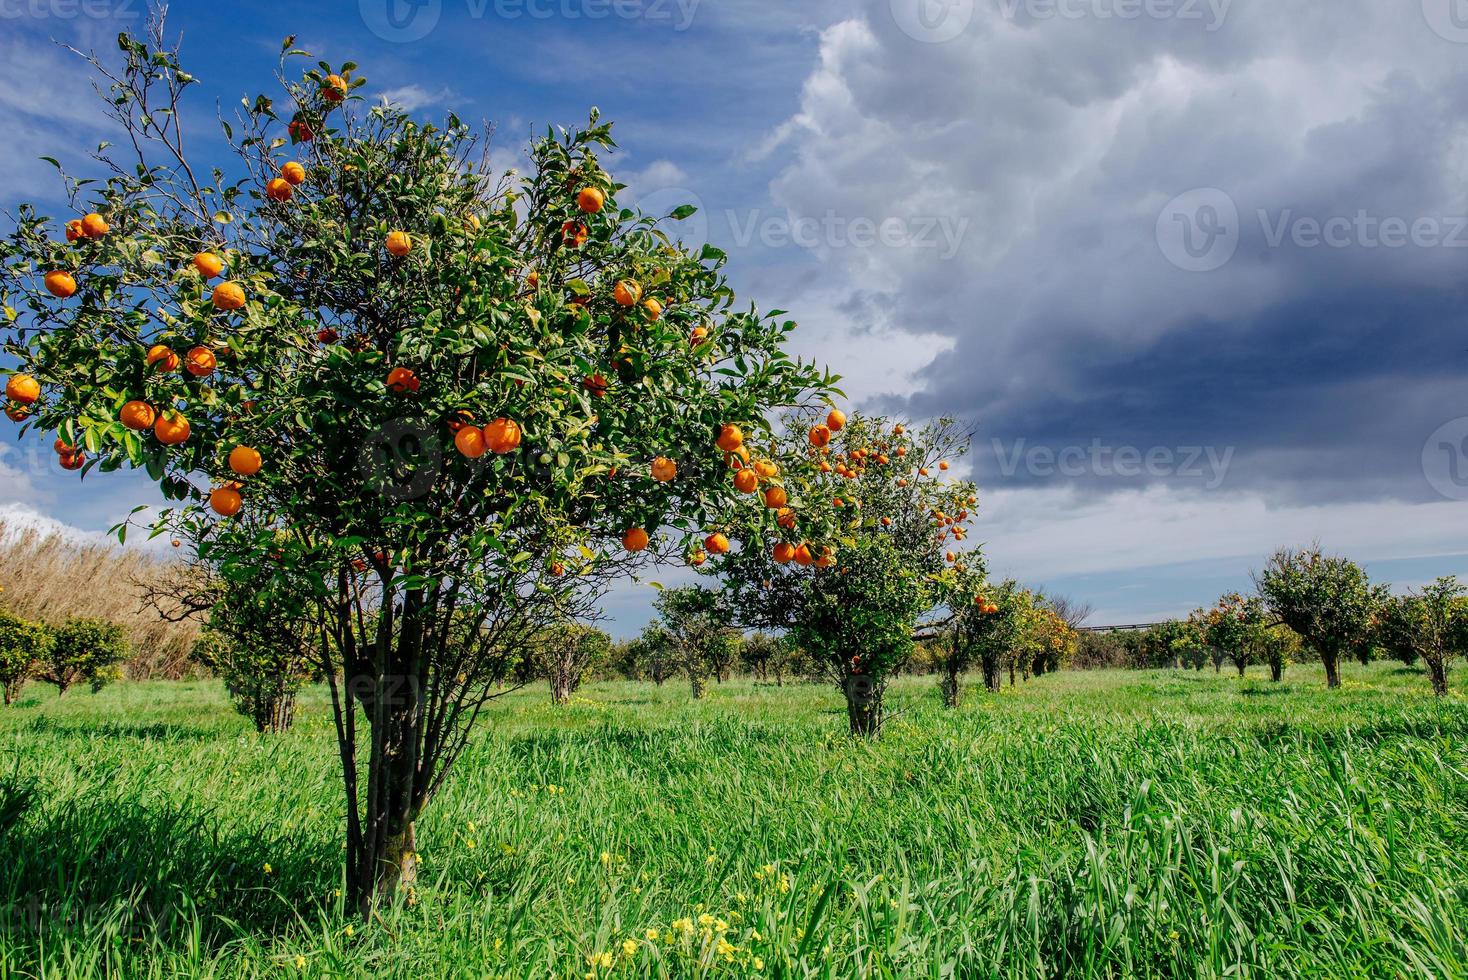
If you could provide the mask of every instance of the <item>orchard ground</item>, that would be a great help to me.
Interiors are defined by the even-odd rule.
[[[849,739],[840,694],[824,686],[725,682],[696,704],[682,684],[594,683],[558,710],[541,684],[499,700],[418,833],[424,869],[410,903],[385,909],[366,926],[340,900],[342,802],[332,725],[322,690],[308,691],[294,731],[257,737],[229,707],[217,683],[139,683],[57,697],[35,684],[0,719],[0,867],[0,974],[19,976],[765,976],[769,977],[1110,976],[1462,976],[1468,970],[1468,704],[1460,694],[1437,700],[1419,670],[1384,663],[1346,666],[1344,688],[1327,692],[1319,665],[1295,665],[1277,685],[1256,667],[1242,680],[1225,671],[1060,672],[993,696],[972,689],[959,711],[944,711],[932,678],[898,680],[885,737],[871,743]]]

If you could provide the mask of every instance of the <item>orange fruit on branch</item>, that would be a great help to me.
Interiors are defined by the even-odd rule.
[[[794,510],[788,507],[780,509],[777,515],[777,524],[782,528],[788,530],[792,530],[796,527],[797,521],[797,516]]]
[[[64,299],[69,297],[77,291],[77,285],[73,276],[66,272],[57,270],[46,273],[44,280],[44,285],[47,291],[54,297]]]
[[[826,426],[833,432],[838,432],[842,430],[846,423],[846,417],[844,413],[837,409],[832,409],[828,414],[826,421]]]
[[[522,433],[518,424],[509,418],[501,417],[496,419],[483,428],[483,433],[487,446],[491,452],[501,455],[512,452],[520,446],[522,439]]]
[[[217,364],[215,354],[207,348],[202,346],[197,346],[189,351],[186,356],[185,367],[188,373],[196,377],[206,377],[215,371]]]
[[[634,527],[627,530],[622,537],[622,543],[625,549],[631,552],[640,552],[648,546],[649,538],[647,531],[639,527]]]
[[[268,180],[266,187],[266,193],[269,200],[279,203],[288,202],[293,196],[293,187],[289,182],[279,176]]]
[[[128,429],[141,432],[152,428],[157,420],[157,413],[151,405],[141,400],[130,400],[124,404],[119,413],[119,421]]]
[[[618,305],[625,307],[630,307],[636,304],[642,295],[642,290],[639,284],[632,280],[619,280],[616,284],[613,291],[613,298]]]
[[[803,543],[795,549],[794,555],[794,559],[798,565],[807,566],[814,564],[815,558],[810,549],[808,543]]]
[[[81,219],[74,219],[67,222],[65,227],[66,241],[73,242],[85,236]]]
[[[294,161],[289,161],[280,168],[280,175],[289,185],[298,186],[306,180],[306,171],[301,163]]]
[[[389,391],[399,395],[414,394],[419,390],[421,383],[415,372],[405,367],[392,368],[387,377],[386,382]]]
[[[228,281],[219,284],[212,289],[211,298],[213,306],[219,311],[235,311],[245,306],[245,294],[243,288],[234,282]]]
[[[829,444],[831,437],[832,430],[826,425],[816,425],[811,428],[808,433],[808,440],[811,445],[817,448],[824,448]]]
[[[223,268],[222,260],[213,253],[201,251],[192,256],[192,265],[206,280],[218,276]]]
[[[328,102],[339,103],[344,99],[347,93],[347,83],[339,74],[330,74],[322,81],[322,95]]]
[[[676,477],[677,470],[676,463],[667,457],[660,456],[655,458],[651,466],[651,474],[654,480],[661,482],[669,482]]]
[[[471,459],[477,459],[483,456],[489,447],[481,429],[469,424],[462,424],[455,433],[454,442],[456,449],[464,456]]]
[[[214,489],[210,494],[209,499],[210,507],[218,514],[225,517],[232,517],[240,512],[243,502],[240,493],[232,487],[225,486]]]
[[[650,321],[655,322],[659,319],[663,311],[662,304],[655,298],[650,297],[643,301],[643,307],[647,314]]]
[[[86,215],[80,220],[83,233],[86,237],[97,239],[105,236],[110,230],[108,223],[100,214],[94,212]]]
[[[591,187],[584,187],[578,194],[576,200],[577,206],[582,212],[590,214],[601,212],[605,202],[605,195],[599,188]]]
[[[148,366],[153,367],[161,373],[170,373],[178,369],[180,362],[178,355],[166,346],[159,344],[149,349],[146,356],[146,362]]]
[[[719,555],[728,553],[730,549],[730,543],[726,535],[720,532],[714,532],[706,537],[704,544],[708,552]]]
[[[412,250],[413,242],[411,237],[408,233],[398,230],[393,230],[386,236],[385,245],[387,251],[392,255],[399,258],[406,256]]]
[[[583,388],[594,398],[601,398],[606,396],[609,388],[609,383],[605,376],[598,374],[593,374],[583,379]]]
[[[69,452],[61,455],[59,462],[62,468],[66,470],[73,471],[80,469],[85,463],[85,457],[84,453],[78,452]]]
[[[794,559],[796,552],[795,546],[788,542],[777,542],[773,549],[772,556],[777,563],[786,564]]]
[[[739,426],[732,424],[724,424],[721,428],[716,441],[718,448],[726,452],[736,452],[742,447],[744,439],[743,433]]]
[[[709,335],[707,328],[701,326],[693,329],[690,334],[689,340],[690,346],[697,346],[706,341]]]
[[[735,473],[734,480],[734,486],[739,492],[748,494],[756,491],[758,487],[758,478],[752,469],[744,468]]]
[[[777,510],[786,506],[787,502],[787,495],[785,490],[779,486],[770,486],[765,490],[764,497],[765,504],[767,508]]]
[[[170,446],[182,445],[190,437],[190,425],[186,417],[176,411],[170,411],[159,415],[154,426],[154,432],[160,443]]]
[[[228,458],[228,465],[235,474],[246,477],[255,475],[260,471],[262,464],[262,458],[260,453],[251,447],[241,445],[233,448],[230,452]]]
[[[562,238],[565,245],[571,248],[579,248],[586,242],[588,235],[588,228],[580,222],[572,221],[565,221],[562,226]]]
[[[9,379],[6,385],[5,394],[10,401],[22,406],[28,406],[33,404],[38,400],[40,393],[40,386],[35,378],[27,374],[16,374]]]

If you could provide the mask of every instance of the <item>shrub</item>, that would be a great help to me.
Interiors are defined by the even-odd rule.
[[[56,686],[61,696],[72,686],[83,681],[90,684],[95,691],[120,676],[117,666],[129,655],[129,646],[122,626],[97,619],[71,618],[51,630],[51,642],[42,650],[35,677]]]
[[[50,633],[42,624],[27,621],[4,610],[0,610],[0,687],[5,705],[12,704],[27,680],[31,677],[37,666],[38,661],[44,656],[51,642]]]

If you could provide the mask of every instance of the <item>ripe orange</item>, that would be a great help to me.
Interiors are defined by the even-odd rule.
[[[918,471],[919,475],[925,477],[929,475],[929,470],[925,467],[920,467]]]
[[[344,99],[347,93],[347,83],[339,74],[329,74],[322,82],[322,97],[330,102],[339,103]]]
[[[5,392],[7,397],[10,401],[22,406],[28,406],[33,404],[38,400],[40,393],[40,386],[34,377],[26,374],[16,374],[7,381]]]
[[[598,373],[588,376],[583,379],[583,388],[594,398],[601,398],[606,396],[609,387],[609,383],[605,376]]]
[[[501,416],[484,427],[483,433],[488,447],[493,453],[503,455],[514,451],[521,444],[522,434],[520,427],[515,421]]]
[[[66,442],[64,438],[58,435],[53,444],[53,450],[59,455],[65,455],[77,453],[77,447],[70,443]]]
[[[404,367],[392,368],[386,379],[387,388],[393,393],[402,395],[409,394],[415,394],[419,389],[421,381],[412,370]]]
[[[939,461],[939,470],[945,471],[949,469],[949,463],[946,461]]]
[[[99,213],[89,213],[80,220],[83,234],[90,238],[100,238],[106,235],[110,229],[105,219]]]
[[[392,255],[400,258],[407,255],[413,247],[412,237],[407,233],[399,230],[393,230],[386,236],[385,245],[387,251]]]
[[[66,272],[57,270],[49,272],[44,276],[44,285],[46,289],[52,296],[64,299],[69,297],[76,292],[77,286],[73,276]]]
[[[228,458],[228,464],[231,470],[238,475],[248,477],[258,473],[262,465],[262,459],[260,453],[253,448],[241,445],[233,448],[230,452]]]
[[[846,423],[846,417],[844,413],[837,409],[832,409],[828,414],[826,424],[832,432],[838,432],[842,430]]]
[[[742,447],[744,436],[739,426],[732,424],[724,424],[721,428],[716,441],[718,448],[726,452],[736,452]]]
[[[807,543],[803,543],[795,549],[794,556],[796,563],[802,566],[809,566],[813,564],[815,559]]]
[[[190,426],[187,418],[177,411],[169,411],[158,416],[154,426],[154,431],[160,443],[170,446],[180,445],[187,441],[190,435]]]
[[[81,219],[74,219],[66,222],[66,241],[73,242],[84,236],[83,225]]]
[[[578,248],[584,244],[588,236],[588,229],[584,224],[574,221],[565,221],[562,227],[563,243],[570,248]]]
[[[635,305],[641,297],[642,291],[640,285],[632,280],[619,280],[614,287],[613,297],[617,304],[624,307],[629,307]]]
[[[178,369],[180,362],[178,355],[166,346],[159,344],[149,349],[146,356],[146,362],[148,366],[156,368],[160,373],[170,373]]]
[[[288,126],[288,133],[295,140],[299,142],[308,142],[314,139],[314,132],[308,123],[302,120],[292,120]]]
[[[289,182],[279,176],[268,180],[266,187],[267,196],[271,201],[284,202],[291,200],[293,193],[293,187]]]
[[[904,427],[899,424],[894,427],[894,435],[900,436],[905,432]]]
[[[465,410],[459,410],[449,419],[447,426],[450,432],[456,433],[464,427],[468,425],[472,425],[474,418],[473,414]]]
[[[622,543],[625,549],[632,552],[639,552],[645,549],[650,541],[647,531],[639,527],[634,527],[627,530],[622,537]]]
[[[553,562],[550,566],[550,574],[557,577],[563,576],[565,572],[565,568],[563,564],[559,562]]]
[[[660,456],[655,458],[651,466],[651,474],[654,480],[661,482],[669,482],[676,477],[677,470],[676,463],[667,457]]]
[[[119,421],[127,428],[134,431],[145,431],[153,427],[157,419],[157,414],[153,407],[147,403],[139,400],[132,400],[125,403],[119,413]]]
[[[294,161],[289,161],[280,168],[280,175],[289,185],[298,186],[306,180],[306,171],[301,163]]]
[[[777,510],[786,506],[787,502],[787,495],[785,490],[779,486],[770,486],[765,490],[764,499],[766,507]]]
[[[795,558],[796,550],[795,546],[788,542],[781,541],[774,546],[772,555],[774,560],[781,564],[786,564]]]
[[[834,564],[834,555],[833,550],[829,547],[824,547],[820,556],[815,563],[817,567],[824,568],[828,568]]]
[[[697,346],[706,341],[709,335],[707,328],[701,326],[695,328],[691,331],[689,340],[690,346]]]
[[[808,439],[811,445],[817,448],[823,448],[829,444],[831,437],[832,429],[825,425],[816,425],[809,430]]]
[[[895,451],[895,455],[899,457],[904,457],[907,453],[907,448],[904,446],[899,446]]]
[[[60,464],[63,469],[71,471],[80,469],[85,463],[85,454],[80,452],[68,452],[61,455],[60,460]]]
[[[945,555],[946,561],[950,563],[956,561],[956,557],[954,552],[948,551]]]
[[[209,496],[210,507],[218,514],[225,517],[231,517],[237,514],[242,508],[242,498],[239,492],[231,487],[225,486],[214,489]]]
[[[779,510],[777,517],[777,524],[782,528],[788,530],[792,530],[796,527],[797,521],[797,516],[793,509],[786,507]]]
[[[489,448],[482,430],[472,425],[464,424],[459,427],[455,434],[454,443],[457,450],[464,456],[471,459],[481,458]]]
[[[777,465],[771,461],[767,460],[757,460],[753,465],[756,473],[763,479],[773,479],[779,475],[779,470]]]
[[[832,467],[829,462],[823,461],[819,465],[819,470],[823,473],[828,473],[832,472]]]
[[[702,550],[696,550],[689,556],[688,561],[691,566],[696,567],[702,566],[707,560],[707,553]]]
[[[186,357],[185,366],[188,373],[196,377],[206,377],[215,371],[217,364],[216,357],[212,351],[205,347],[197,346],[189,351]]]
[[[233,282],[227,281],[215,286],[211,294],[211,301],[215,308],[222,311],[233,311],[242,308],[245,304],[245,294],[241,286]]]
[[[12,406],[5,409],[5,414],[11,421],[19,423],[24,421],[30,414],[27,408],[19,406]]]
[[[714,532],[707,536],[704,543],[707,551],[713,554],[725,554],[729,552],[730,548],[730,543],[726,535],[721,532]]]
[[[577,206],[582,211],[589,214],[596,213],[602,210],[605,202],[605,195],[600,189],[593,187],[586,187],[579,192],[576,199]]]
[[[838,509],[844,507],[844,502],[842,498],[838,497],[833,499],[833,506]]]
[[[642,304],[648,315],[650,321],[656,322],[660,317],[663,311],[662,305],[656,298],[648,297]]]
[[[752,469],[745,468],[740,470],[735,474],[734,481],[734,485],[737,490],[742,493],[754,493],[758,486],[758,478]]]
[[[881,524],[885,527],[890,526],[892,522],[891,518],[887,516],[883,516],[881,519]]]
[[[192,265],[206,280],[218,276],[224,267],[222,261],[216,254],[201,251],[195,254],[192,259]]]

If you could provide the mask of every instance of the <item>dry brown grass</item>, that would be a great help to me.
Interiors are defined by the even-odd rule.
[[[144,598],[150,586],[177,575],[179,563],[136,548],[76,541],[0,515],[0,606],[29,619],[55,624],[71,616],[103,618],[126,628],[134,655],[124,668],[129,678],[177,678],[198,672],[187,658],[199,630],[196,622],[169,623]]]

